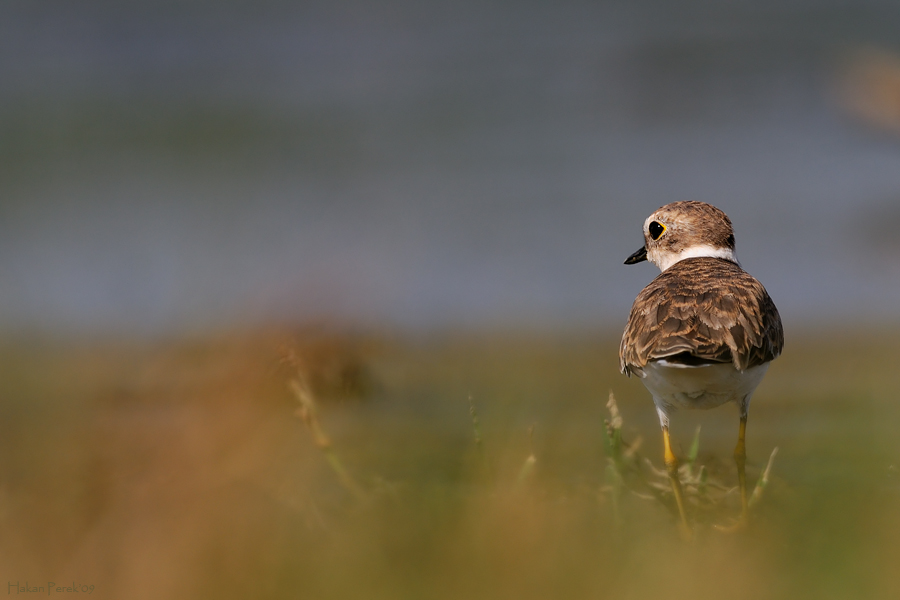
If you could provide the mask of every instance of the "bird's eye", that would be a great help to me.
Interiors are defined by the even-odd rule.
[[[654,221],[649,224],[649,232],[651,239],[655,241],[659,239],[666,229],[665,225],[662,224],[656,221]]]

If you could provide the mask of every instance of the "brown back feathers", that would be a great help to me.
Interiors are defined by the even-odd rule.
[[[640,370],[650,361],[665,358],[687,365],[694,365],[706,362],[731,362],[740,371],[771,361],[781,353],[783,346],[783,331],[778,311],[762,284],[734,263],[719,258],[701,257],[679,261],[655,278],[635,299],[620,347],[620,370],[627,374]]]

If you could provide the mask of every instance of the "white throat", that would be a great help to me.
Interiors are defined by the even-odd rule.
[[[722,247],[715,247],[705,244],[688,247],[679,253],[666,252],[662,252],[658,250],[651,250],[648,254],[648,260],[657,266],[663,272],[678,262],[689,258],[706,257],[721,258],[735,263],[740,264],[733,249]]]

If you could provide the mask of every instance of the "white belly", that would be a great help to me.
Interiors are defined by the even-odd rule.
[[[696,367],[678,367],[666,366],[657,361],[653,361],[644,366],[642,382],[651,393],[658,410],[666,416],[676,408],[709,409],[730,402],[740,403],[748,399],[762,379],[768,368],[768,363],[754,367],[742,372],[737,370],[731,363],[725,363]]]

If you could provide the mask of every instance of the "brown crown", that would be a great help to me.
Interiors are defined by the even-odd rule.
[[[665,205],[653,213],[652,220],[657,220],[666,226],[669,231],[657,242],[648,239],[648,246],[652,244],[677,252],[687,247],[699,244],[707,244],[715,248],[728,248],[734,250],[735,242],[732,224],[728,216],[721,210],[707,203],[696,201],[679,201]]]

